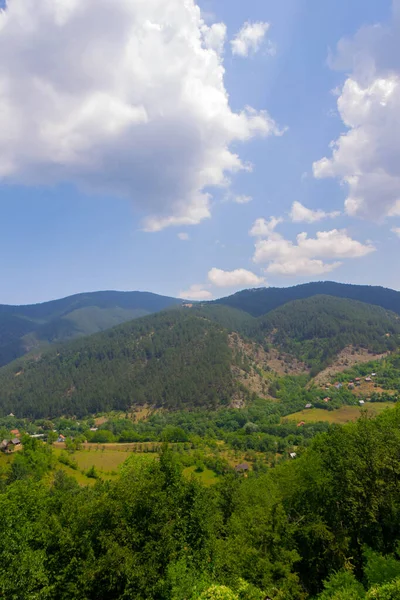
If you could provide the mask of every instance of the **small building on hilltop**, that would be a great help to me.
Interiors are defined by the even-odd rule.
[[[57,440],[57,442],[65,442],[66,438],[64,435],[60,434]]]

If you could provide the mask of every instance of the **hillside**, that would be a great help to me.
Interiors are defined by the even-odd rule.
[[[3,368],[0,373],[0,408],[3,413],[13,412],[25,416],[40,416],[64,414],[79,415],[114,409],[125,410],[133,405],[149,404],[172,409],[182,407],[215,406],[229,402],[236,390],[231,370],[232,353],[229,347],[227,330],[203,317],[183,311],[168,311],[130,322],[102,333],[66,344],[45,353],[38,359],[17,361]]]
[[[346,347],[363,347],[375,355],[396,349],[400,343],[400,319],[396,314],[379,307],[352,300],[323,296],[315,296],[307,299],[290,302],[255,320],[247,334],[260,343],[266,342],[304,362],[316,373],[325,367]]]
[[[175,299],[145,292],[121,292],[107,291],[74,295],[66,298],[35,305],[19,306],[0,305],[0,367],[36,348],[42,348],[49,344],[57,343],[92,334],[131,320],[163,310],[171,306],[180,305],[182,301]]]
[[[225,405],[239,406],[254,393],[261,397],[268,397],[269,381],[267,373],[298,374],[321,370],[346,347],[363,347],[375,354],[395,349],[400,341],[400,320],[398,316],[381,308],[349,300],[321,296],[293,302],[257,319],[239,310],[217,305],[209,305],[164,312],[138,319],[92,336],[60,345],[38,356],[16,361],[0,370],[0,414],[12,413],[35,418],[65,414],[78,416],[115,409],[126,410],[132,406],[145,404],[166,409],[214,408]]]
[[[287,288],[265,288],[245,290],[228,297],[216,300],[215,304],[223,304],[246,312],[255,317],[261,316],[291,301],[308,298],[317,295],[327,295],[340,298],[345,298],[379,306],[400,315],[400,292],[382,287],[344,284],[332,282],[314,282]]]

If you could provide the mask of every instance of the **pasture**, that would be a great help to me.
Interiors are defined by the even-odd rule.
[[[394,403],[388,402],[379,402],[375,403],[366,403],[363,407],[357,406],[343,406],[338,409],[331,411],[318,408],[307,409],[294,413],[283,418],[282,421],[286,420],[299,422],[303,421],[306,423],[313,423],[322,421],[334,424],[343,424],[348,422],[357,420],[361,415],[363,410],[367,410],[368,414],[375,416],[379,414],[386,409],[394,407]]]

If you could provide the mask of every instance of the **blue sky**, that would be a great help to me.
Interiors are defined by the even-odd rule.
[[[386,0],[286,0],[279,2],[260,0],[204,0],[199,4],[208,27],[223,22],[227,29],[209,29],[217,41],[191,55],[199,26],[177,0],[163,0],[163,11],[159,11],[159,0],[149,0],[146,15],[125,6],[127,0],[115,0],[113,15],[104,14],[105,25],[100,23],[94,0],[80,0],[85,7],[50,15],[44,1],[27,2],[25,18],[33,24],[28,33],[10,0],[0,20],[0,84],[7,82],[5,95],[0,97],[0,190],[2,205],[0,225],[0,303],[38,302],[80,292],[105,289],[147,290],[168,295],[198,298],[220,297],[246,287],[265,285],[283,286],[323,279],[400,288],[400,273],[392,261],[400,247],[400,179],[398,171],[400,102],[397,85],[400,69],[393,59],[393,35],[399,23],[399,2]],[[145,27],[146,48],[135,47],[143,62],[134,69],[124,63],[129,42],[141,39],[141,27]],[[215,115],[216,89],[222,99],[219,78],[225,68],[222,90],[229,95],[229,105]],[[230,44],[247,23],[249,27],[242,55]],[[247,106],[254,108],[237,122],[231,119]],[[265,24],[265,36],[258,38],[253,25]],[[72,27],[77,33],[76,49],[70,48]],[[68,58],[81,47],[82,61]],[[135,113],[121,107],[122,97],[128,106],[135,105]],[[241,168],[232,166],[236,153],[240,156]],[[170,42],[186,30],[180,45]],[[180,100],[188,91],[199,99]],[[339,140],[333,161],[331,142]],[[252,197],[252,201],[237,203],[237,197]],[[103,64],[102,51],[110,57],[110,64]],[[107,94],[106,104],[101,104],[100,94]],[[344,37],[350,42],[336,47]],[[341,213],[331,218],[323,213]],[[170,3],[171,13],[163,12]]]

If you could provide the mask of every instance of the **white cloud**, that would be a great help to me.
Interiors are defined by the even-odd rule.
[[[256,53],[261,47],[267,33],[270,28],[270,24],[266,22],[258,22],[254,23],[246,22],[231,42],[232,53],[242,57],[246,57],[251,53]],[[273,53],[273,47],[270,43],[269,48],[270,53]]]
[[[183,233],[178,233],[177,236],[180,240],[184,241],[188,241],[190,238],[189,234],[187,233],[181,232]]]
[[[400,237],[400,227],[395,227],[390,230],[396,234],[396,235]]]
[[[256,286],[265,284],[265,279],[256,275],[252,272],[244,269],[238,269],[231,271],[226,271],[214,268],[209,271],[208,276],[209,281],[214,285],[218,287],[229,287],[252,286]]]
[[[312,223],[320,221],[327,218],[334,218],[339,216],[340,212],[336,211],[328,213],[322,210],[313,210],[309,209],[296,200],[292,206],[291,211],[289,215],[293,222],[301,222]]]
[[[204,285],[200,284],[194,284],[187,290],[179,292],[179,297],[183,299],[196,300],[208,300],[212,298],[212,293],[206,289]]]
[[[224,82],[223,49],[227,27],[222,23],[206,26],[195,0],[112,0],[56,0],[7,0],[7,10],[0,12],[0,180],[9,184],[53,184],[71,182],[86,190],[130,199],[144,218],[144,229],[154,231],[170,226],[193,225],[210,216],[210,187],[228,185],[230,174],[249,168],[231,148],[232,143],[245,142],[256,136],[278,135],[282,133],[266,111],[258,112],[248,106],[240,113],[232,112]]]
[[[283,219],[281,218],[270,217],[269,221],[265,220],[264,218],[260,218],[255,221],[249,233],[252,237],[267,237],[272,236],[276,228],[279,224],[283,222]]]
[[[246,195],[239,195],[237,196],[233,196],[232,198],[233,202],[237,203],[238,204],[246,204],[252,201],[254,199],[250,196]]]
[[[268,223],[258,218],[249,234],[258,236],[255,245],[254,262],[258,264],[266,264],[265,272],[274,274],[287,275],[315,275],[330,272],[342,264],[339,260],[364,257],[376,249],[370,244],[364,244],[351,238],[345,230],[335,230],[318,232],[315,238],[310,238],[304,232],[297,235],[296,243],[286,239],[281,235],[275,232],[276,223],[277,219]],[[334,262],[325,262],[321,259],[329,260]]]
[[[339,114],[348,131],[342,134],[332,145],[332,156],[323,158],[313,165],[314,176],[318,178],[331,177],[339,178],[348,188],[348,195],[344,206],[348,214],[373,219],[377,219],[400,214],[400,163],[398,159],[400,152],[400,60],[400,0],[393,0],[393,22],[388,26],[377,25],[362,28],[353,39],[340,41],[337,56],[331,60],[332,67],[346,71],[350,73],[339,93],[337,104]]]

